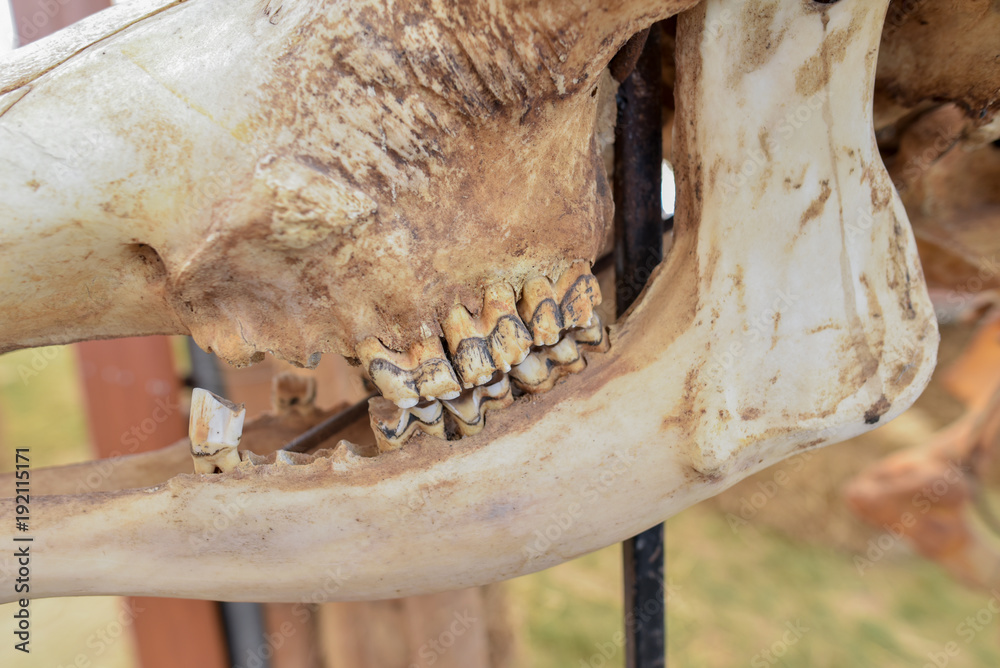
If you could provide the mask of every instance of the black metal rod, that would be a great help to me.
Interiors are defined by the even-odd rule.
[[[634,68],[620,86],[618,97],[618,120],[616,129],[614,190],[615,226],[616,309],[619,316],[625,313],[638,296],[654,268],[662,259],[662,239],[664,230],[662,218],[661,185],[662,156],[660,26],[653,25]],[[627,668],[660,668],[666,665],[666,615],[664,595],[664,525],[658,525],[625,542],[623,546],[625,604],[626,664]]]
[[[257,603],[229,602],[219,602],[219,611],[222,618],[225,638],[231,666],[245,666],[253,658],[257,659],[254,665],[264,668],[271,668],[270,654],[263,654],[267,641],[263,607]],[[215,355],[203,351],[195,343],[193,339],[188,337],[188,350],[191,363],[191,381],[194,386],[202,388],[221,396],[226,396],[225,380]]]
[[[332,436],[357,420],[367,413],[369,399],[376,395],[372,394],[346,409],[334,415],[304,432],[287,443],[281,450],[300,453],[305,453],[313,449]]]

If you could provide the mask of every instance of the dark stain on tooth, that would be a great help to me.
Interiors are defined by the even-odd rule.
[[[482,370],[494,370],[492,357],[486,339],[479,337],[471,337],[461,341],[452,357],[455,366],[465,383],[475,383]]]
[[[504,315],[498,319],[497,323],[488,337],[489,343],[492,348],[498,350],[506,350],[510,347],[507,343],[509,339],[520,348],[530,347],[532,340],[531,336],[524,324],[515,315]]]
[[[584,274],[577,278],[564,295],[561,302],[561,311],[564,316],[564,321],[571,327],[589,320],[596,300],[595,295],[599,289],[596,278],[591,274]]]
[[[426,383],[440,382],[444,378],[452,380],[458,385],[458,381],[451,366],[448,361],[438,358],[433,358],[422,363],[412,374],[415,375],[415,383],[421,396],[426,396],[422,389]]]
[[[369,366],[368,371],[369,376],[384,394],[385,392],[378,382],[378,378],[388,376],[393,378],[401,384],[417,393],[417,386],[412,373],[399,367],[385,359],[377,358],[372,360]]]
[[[563,320],[560,308],[552,298],[546,298],[537,305],[531,318],[529,325],[533,334],[540,324],[544,321],[546,312],[551,313],[559,329],[563,329]]]

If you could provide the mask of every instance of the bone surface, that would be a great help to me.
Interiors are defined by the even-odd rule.
[[[417,433],[400,448],[363,458],[347,446],[297,465],[250,466],[214,476],[180,475],[156,487],[99,494],[41,497],[33,507],[38,596],[101,594],[165,595],[228,600],[291,601],[315,594],[316,563],[342,569],[338,599],[382,599],[477,585],[542,569],[636,534],[744,477],[797,452],[850,438],[897,416],[921,393],[934,366],[937,332],[906,215],[882,164],[873,138],[871,105],[875,59],[887,3],[707,0],[678,17],[675,155],[677,186],[676,240],[638,302],[608,334],[610,351],[587,359],[586,368],[550,389],[489,413],[480,432],[452,442]],[[447,135],[412,159],[455,167],[451,152],[480,151],[496,142],[518,150],[500,156],[539,166],[519,173],[534,202],[496,212],[504,220],[536,221],[539,206],[552,213],[576,202],[581,190],[550,171],[592,178],[587,149],[550,168],[548,147],[575,133],[526,140],[537,128],[526,126],[496,128],[512,133],[451,139]],[[667,2],[653,15],[625,2],[608,13],[589,11],[618,26],[613,45],[603,48],[601,31],[584,21],[579,33],[590,49],[568,50],[543,111],[567,130],[594,119],[589,88],[558,77],[570,65],[594,59],[600,67],[627,36],[682,7]],[[458,301],[473,313],[481,293],[458,297],[475,273],[477,287],[491,283],[490,270],[469,264],[432,299],[443,306],[396,318],[413,292],[373,288],[359,304],[379,304],[394,314],[381,323],[376,338],[391,350],[406,350],[428,337]],[[209,319],[184,315],[203,338],[233,343],[237,358],[272,338],[232,292]],[[490,248],[513,287],[562,273],[593,254],[535,253],[527,260],[512,257]],[[0,119],[43,137],[24,104],[38,91],[83,89],[80,70],[56,71]],[[404,263],[386,241],[380,276],[404,285],[416,273],[432,285],[434,263]],[[233,268],[188,252],[179,268],[161,243],[173,286],[201,272],[220,277]],[[130,68],[120,49],[148,58],[138,39],[161,29],[154,26],[110,41],[107,62]],[[206,0],[182,6],[165,18],[187,17],[196,43],[217,5]],[[4,340],[25,344],[56,335],[53,323],[8,324]],[[437,198],[400,195],[415,212],[434,200],[459,205],[468,182],[456,177]],[[221,500],[242,510],[240,526],[210,533]],[[253,39],[253,47],[225,57],[271,68],[273,53]],[[344,183],[339,195],[362,221],[370,207]],[[303,6],[290,4],[276,31],[290,38]],[[333,315],[351,349],[368,335]],[[365,62],[392,77],[397,62],[379,52]],[[535,313],[520,316],[538,346],[559,343],[530,325]],[[596,186],[586,190],[588,215],[608,204]],[[209,293],[181,290],[196,311],[213,303]],[[223,141],[179,162],[194,165],[229,146]],[[9,498],[0,503],[0,519],[10,532],[16,505]],[[86,324],[75,336],[115,326],[109,315]],[[221,38],[198,58],[214,59],[234,45]],[[256,161],[229,150],[252,183]],[[299,352],[311,350],[318,325],[306,324]],[[593,216],[578,218],[572,236],[587,238]],[[267,207],[260,239],[273,236],[274,211]],[[392,208],[391,194],[378,192],[376,217]],[[256,295],[261,304],[281,294],[272,283]],[[468,214],[454,218],[453,238],[462,239]],[[210,246],[235,241],[223,224]],[[239,136],[244,126],[224,115],[216,118]],[[384,131],[396,150],[400,128],[388,124]],[[2,555],[0,572],[14,572],[11,554]],[[27,185],[13,201],[36,202]],[[163,35],[188,25],[164,20]],[[428,221],[448,215],[433,205]],[[556,525],[558,540],[539,542]],[[569,3],[544,5],[556,15]],[[752,158],[758,149],[768,156],[763,165]],[[267,29],[246,18],[247,31]],[[172,63],[182,72],[187,52]],[[190,111],[191,124],[209,124]],[[232,85],[219,80],[219,96]]]

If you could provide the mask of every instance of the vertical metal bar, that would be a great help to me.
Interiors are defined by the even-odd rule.
[[[219,606],[224,628],[231,666],[243,666],[252,663],[260,668],[269,668],[271,664],[271,652],[264,652],[268,644],[266,633],[263,606],[257,603],[237,602],[220,602]],[[193,339],[188,337],[188,349],[191,362],[191,380],[195,387],[201,387],[221,396],[227,395],[225,381],[215,356],[200,349],[195,343]]]
[[[635,65],[621,85],[618,96],[618,118],[615,147],[615,227],[616,307],[619,317],[628,309],[641,291],[652,270],[662,259],[663,226],[661,196],[662,142],[662,91],[660,51],[660,25],[653,25]],[[659,668],[665,666],[666,633],[663,579],[664,567],[664,526],[658,525],[623,543],[625,597],[626,661],[627,668]]]

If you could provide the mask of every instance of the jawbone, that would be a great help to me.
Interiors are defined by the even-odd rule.
[[[177,475],[154,486],[88,494],[36,496],[32,500],[33,560],[40,577],[31,592],[34,597],[97,594],[164,595],[227,600],[384,599],[482,584],[543,569],[635,534],[790,454],[852,437],[899,415],[921,393],[934,367],[937,331],[905,213],[880,160],[872,132],[871,95],[878,42],[886,3],[844,0],[833,5],[786,0],[761,8],[736,0],[708,0],[679,16],[675,157],[678,191],[675,243],[634,308],[610,330],[610,352],[588,357],[588,368],[541,394],[489,414],[482,432],[451,443],[418,433],[401,448],[365,459],[344,444],[305,463],[246,465],[218,475]],[[14,527],[15,500],[0,503],[0,525]],[[1,558],[4,573],[17,572],[9,552]],[[339,576],[335,587],[323,587],[331,571]]]

